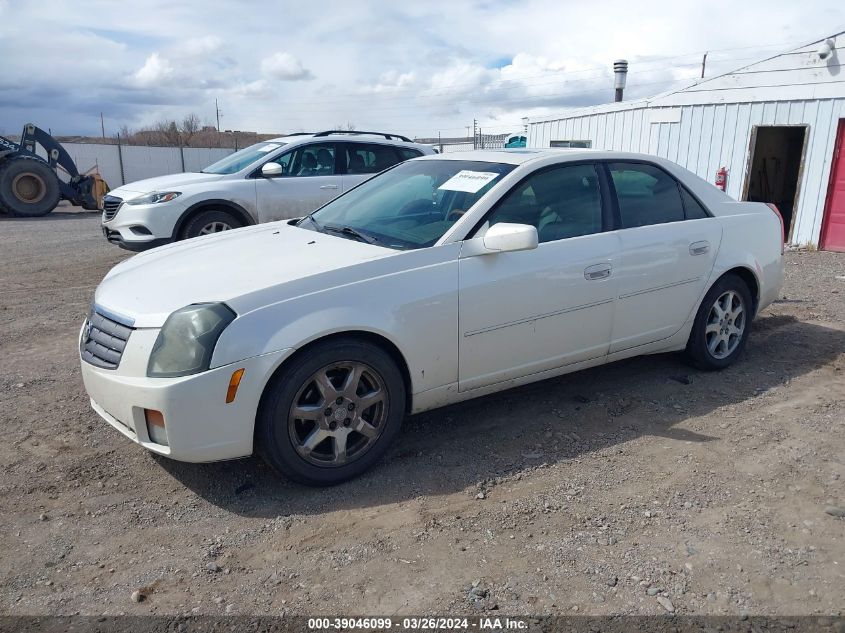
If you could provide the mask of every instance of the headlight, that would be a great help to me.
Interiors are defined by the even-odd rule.
[[[154,344],[148,365],[147,373],[148,377],[174,377],[190,375],[205,371],[209,368],[213,350],[222,331],[236,318],[236,314],[223,303],[207,303],[190,305],[172,313],[165,322]]]
[[[133,205],[167,203],[181,195],[181,192],[154,192],[137,198],[125,200],[125,204]]]

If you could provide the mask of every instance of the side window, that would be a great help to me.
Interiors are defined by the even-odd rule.
[[[532,175],[508,193],[487,219],[488,226],[503,222],[534,225],[537,229],[540,243],[602,232],[602,207],[599,181],[595,167],[592,163],[554,168]]]
[[[287,175],[304,177],[333,175],[335,173],[334,164],[335,147],[333,143],[307,145],[296,149],[292,152],[293,156]]]
[[[685,215],[686,219],[700,219],[710,217],[706,210],[702,206],[690,193],[687,189],[681,186],[681,193],[685,210]]]
[[[291,162],[295,152],[293,151],[288,151],[268,161],[268,163],[275,163],[279,164],[282,168],[282,175],[289,175],[290,172]]]
[[[347,148],[347,174],[374,174],[394,165],[400,161],[392,146],[377,144],[368,144],[348,143]]]
[[[399,153],[402,160],[409,160],[417,157],[422,156],[422,152],[413,149],[405,148],[395,148]]]
[[[609,168],[617,196],[621,218],[621,228],[631,228],[684,220],[684,208],[681,198],[677,181],[659,168],[647,164],[629,163],[609,163]]]

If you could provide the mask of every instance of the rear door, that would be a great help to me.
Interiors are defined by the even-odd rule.
[[[275,177],[264,177],[259,170],[254,175],[259,223],[303,216],[313,211],[334,198],[342,192],[342,176],[338,173],[336,157],[337,151],[335,142],[323,142],[302,145],[280,155],[272,160],[282,166],[282,175]]]
[[[698,200],[671,175],[655,165],[641,162],[607,162],[606,166],[615,195],[618,232],[621,247],[617,281],[619,289],[609,354],[667,338],[677,332],[691,315],[710,275],[721,240],[722,230],[718,220],[710,216]]]
[[[407,159],[392,145],[373,143],[353,143],[345,142],[338,145],[346,151],[341,152],[344,161],[345,171],[343,178],[343,191],[348,190],[379,172]]]

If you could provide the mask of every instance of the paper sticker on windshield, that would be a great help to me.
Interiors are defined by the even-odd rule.
[[[263,147],[258,150],[259,151],[263,153],[266,153],[279,148],[282,145],[280,144],[275,143],[271,143]]]
[[[499,176],[499,173],[489,172],[482,172],[467,170],[462,170],[441,185],[438,189],[452,191],[475,193]]]

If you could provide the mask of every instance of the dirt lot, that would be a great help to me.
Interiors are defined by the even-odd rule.
[[[789,253],[783,298],[759,316],[742,362],[720,374],[692,371],[675,355],[640,358],[548,381],[412,418],[387,459],[364,477],[333,489],[311,490],[278,480],[256,459],[212,465],[177,464],[150,455],[99,420],[89,407],[78,371],[76,337],[98,281],[125,253],[104,242],[93,214],[58,213],[39,220],[0,219],[0,408],[5,439],[0,446],[0,535],[0,614],[296,613],[351,614],[559,613],[836,614],[845,610],[845,519],[833,516],[845,500],[845,256],[828,253]]]

